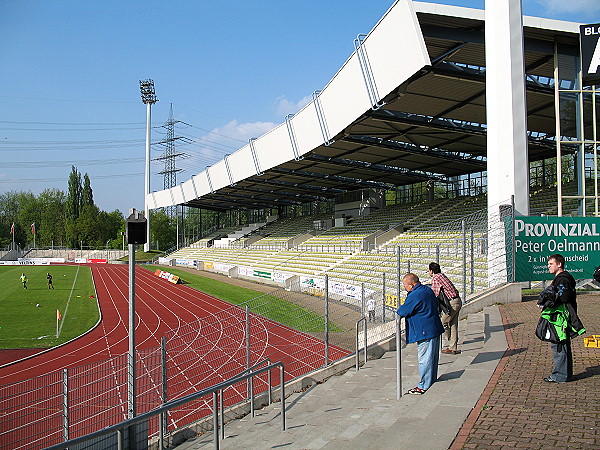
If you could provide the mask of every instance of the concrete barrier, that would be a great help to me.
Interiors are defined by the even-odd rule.
[[[485,307],[500,303],[513,303],[522,301],[522,288],[521,283],[509,283],[490,290],[482,294],[474,299],[463,305],[459,313],[459,319],[463,319],[469,314],[476,313],[482,311]]]

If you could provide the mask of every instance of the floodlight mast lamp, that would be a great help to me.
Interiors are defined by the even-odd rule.
[[[145,216],[147,220],[147,236],[150,236],[150,217],[147,197],[150,192],[150,168],[151,124],[151,106],[158,101],[155,93],[154,82],[151,78],[146,80],[140,80],[140,90],[142,101],[147,107],[146,137],[145,182],[145,194],[144,198]],[[147,252],[150,250],[150,239],[144,245],[144,251]]]

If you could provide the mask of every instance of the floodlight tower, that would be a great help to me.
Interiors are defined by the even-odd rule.
[[[150,192],[150,159],[151,137],[151,106],[158,101],[155,92],[154,83],[153,79],[139,80],[142,102],[147,105],[146,141],[145,192],[144,202],[147,231],[147,236],[150,237],[150,215],[147,197]],[[150,250],[150,238],[144,245],[144,251],[146,252]]]

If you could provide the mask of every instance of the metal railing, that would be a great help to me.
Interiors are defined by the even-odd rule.
[[[360,353],[359,332],[359,326],[362,322],[363,326],[364,354],[364,363],[367,364],[367,350],[368,346],[367,337],[367,321],[366,317],[363,317],[356,322],[356,336],[355,334],[356,350],[355,354],[356,356],[356,371],[359,371],[360,367]]]
[[[133,427],[146,422],[155,417],[211,394],[213,398],[213,430],[215,449],[219,449],[219,440],[224,437],[223,404],[218,400],[223,398],[223,390],[236,384],[248,380],[252,380],[257,376],[267,372],[271,381],[270,371],[279,366],[280,374],[280,397],[282,412],[282,431],[286,430],[285,387],[284,377],[285,373],[283,362],[275,362],[263,368],[248,372],[247,370],[235,377],[179,399],[170,401],[157,408],[116,424],[78,438],[71,439],[59,444],[47,447],[47,450],[61,450],[90,441],[96,441],[105,436],[116,433],[118,449],[124,448],[125,438],[133,439],[132,434]],[[163,420],[160,420],[159,449],[164,449],[164,437]],[[251,392],[251,414],[254,415],[254,394]],[[269,393],[269,404],[272,399]]]

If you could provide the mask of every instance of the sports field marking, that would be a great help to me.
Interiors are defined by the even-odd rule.
[[[78,273],[81,266],[79,265],[78,264],[76,273],[73,282],[72,286],[63,315],[62,313],[62,319],[60,322],[60,324],[56,338],[60,337],[60,333],[61,333],[64,322],[66,318],[70,302],[74,289],[75,284],[77,280]]]

